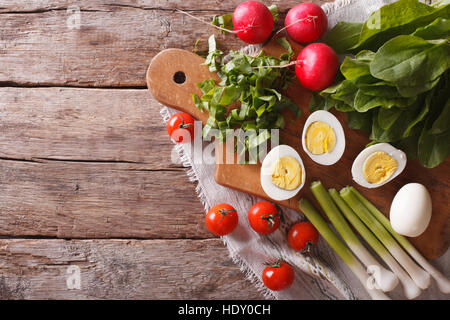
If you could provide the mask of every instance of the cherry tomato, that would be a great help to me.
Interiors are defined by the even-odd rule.
[[[210,209],[210,211],[206,214],[205,221],[206,225],[209,231],[218,236],[222,236],[230,233],[234,230],[238,223],[238,216],[236,210],[231,206],[227,204],[219,204]]]
[[[296,224],[291,227],[288,233],[288,242],[291,248],[298,251],[302,251],[306,250],[308,252],[313,245],[317,244],[319,237],[318,231],[316,229],[310,222],[301,222]]]
[[[193,140],[194,134],[194,118],[190,115],[186,113],[181,112],[175,114],[171,117],[167,123],[167,130],[170,136],[174,141],[178,143],[183,142],[189,142]]]
[[[262,234],[269,234],[275,231],[279,227],[280,223],[280,218],[281,216],[276,207],[271,203],[266,201],[262,201],[253,205],[250,209],[248,213],[248,218],[250,225],[257,233]]]
[[[266,268],[263,270],[262,279],[266,287],[273,291],[278,291],[283,290],[289,288],[292,284],[294,280],[294,272],[292,267],[287,263],[281,260],[279,260],[272,264],[266,264]]]

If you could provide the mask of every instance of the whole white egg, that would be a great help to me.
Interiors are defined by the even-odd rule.
[[[390,212],[390,220],[392,228],[399,234],[411,237],[416,237],[423,233],[426,229],[430,221],[432,212],[432,206],[431,197],[427,189],[422,184],[416,183],[410,183],[403,186],[396,194],[391,205]]]

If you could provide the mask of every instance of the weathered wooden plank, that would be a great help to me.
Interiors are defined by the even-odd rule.
[[[83,10],[107,10],[114,7],[147,10],[153,10],[157,9],[164,10],[172,10],[176,9],[200,11],[200,10],[232,12],[237,5],[243,0],[234,0],[224,1],[220,0],[206,1],[201,2],[192,0],[181,1],[177,0],[116,0],[106,3],[102,0],[79,0],[75,2],[64,0],[53,0],[49,1],[35,0],[29,0],[25,2],[20,1],[16,2],[5,0],[0,0],[0,12],[6,13],[11,12],[31,12],[57,10],[65,10],[69,6],[75,5],[79,7]],[[267,5],[276,4],[281,11],[284,12],[299,2],[288,0],[259,0]],[[311,1],[320,5],[330,1],[324,0],[315,0]]]
[[[174,1],[117,1],[111,4],[105,4],[101,1],[81,1],[76,3],[65,1],[30,1],[18,3],[2,0],[0,4],[1,11],[0,28],[0,83],[20,85],[44,85],[99,86],[145,86],[145,71],[151,59],[161,50],[172,47],[192,50],[196,39],[200,39],[199,47],[205,50],[208,36],[215,31],[208,26],[179,13],[175,9],[195,10],[197,16],[209,22],[212,15],[232,11],[239,1]],[[226,44],[226,49],[236,49],[246,45],[233,35],[221,35],[216,32],[221,42]],[[73,27],[77,19],[72,16],[74,12],[67,12],[66,8],[74,4],[81,9],[79,27]],[[296,0],[276,1],[283,12],[299,2]],[[274,1],[263,1],[268,4]]]
[[[47,158],[66,160],[93,160],[135,162],[135,168],[146,169],[158,169],[180,167],[171,160],[173,145],[168,136],[159,113],[160,106],[145,89],[135,90],[84,89],[66,88],[0,88],[0,157],[20,159]]]
[[[203,224],[203,208],[196,196],[193,184],[189,182],[184,169],[172,162],[171,152],[173,145],[167,135],[159,113],[160,106],[151,99],[147,90],[127,90],[58,88],[0,88],[0,158],[0,210],[0,235],[22,236],[23,235],[86,238],[130,237],[159,238],[199,238],[210,237]]]
[[[28,240],[16,239],[12,240],[0,239],[0,299],[259,299],[264,298],[244,276],[229,258],[227,250],[219,239],[201,240],[105,240]],[[79,289],[75,278],[78,271],[80,276]]]
[[[102,163],[58,161],[28,162],[0,160],[0,236],[47,236],[65,238],[199,238],[212,237],[204,225],[204,214],[203,207],[196,196],[193,185],[188,179],[183,169],[168,170],[143,170],[134,168],[134,164],[122,163]]]

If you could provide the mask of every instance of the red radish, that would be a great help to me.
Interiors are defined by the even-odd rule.
[[[321,43],[313,43],[303,48],[297,58],[295,69],[297,77],[302,85],[306,88],[313,91],[320,91],[330,86],[334,82],[338,68],[339,63],[337,55],[332,48],[325,44]]]
[[[257,44],[262,43],[267,40],[272,32],[274,24],[273,16],[268,8],[263,4],[257,1],[245,1],[238,5],[234,12],[232,17],[234,30],[239,38],[245,42],[251,44]]]
[[[288,11],[285,20],[285,27],[290,37],[300,43],[309,43],[315,41],[320,38],[327,29],[328,23],[326,15],[319,5],[311,3],[302,3],[295,6]]]

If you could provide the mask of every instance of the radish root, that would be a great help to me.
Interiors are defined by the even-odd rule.
[[[253,69],[268,68],[284,68],[289,67],[293,65],[298,65],[302,63],[302,61],[298,60],[296,60],[289,63],[281,65],[269,66],[261,66],[253,67]]]
[[[231,30],[217,26],[212,24],[185,11],[178,9],[175,10],[178,12],[184,14],[194,19],[210,26],[222,31],[231,33],[235,34],[241,31],[243,30],[236,31],[234,30]]]
[[[308,15],[307,17],[299,19],[288,25],[282,28],[275,33],[275,35],[279,34],[281,32],[291,26],[299,22],[306,21],[312,21],[314,25],[315,29],[316,27],[316,20],[318,17],[319,16],[314,16]]]
[[[244,27],[238,30],[231,30],[214,25],[185,11],[178,9],[175,10],[178,12],[184,14],[196,20],[215,28],[222,31],[230,33],[236,34],[240,32],[244,32],[253,28],[260,27],[259,25],[254,25],[255,19],[253,21],[251,25]]]

